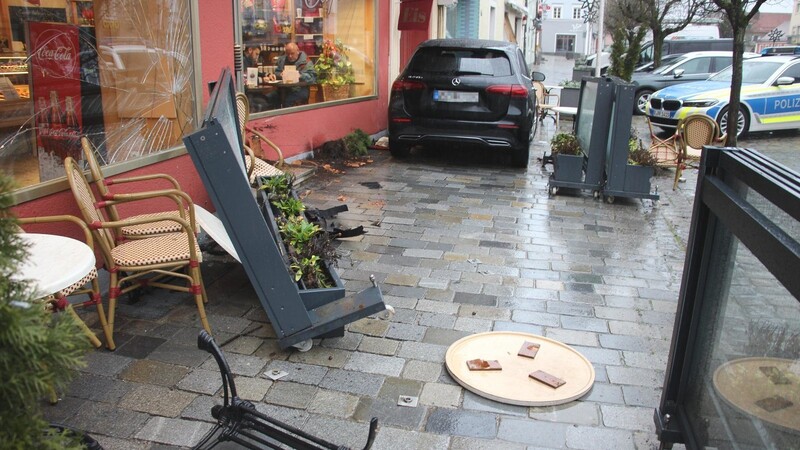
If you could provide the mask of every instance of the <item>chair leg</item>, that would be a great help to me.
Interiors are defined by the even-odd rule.
[[[110,328],[107,317],[105,313],[100,292],[99,283],[96,278],[92,280],[92,299],[96,306],[100,322],[105,336],[107,348],[112,351],[115,350],[115,344],[113,340],[113,334]]]
[[[97,348],[102,347],[102,343],[83,321],[75,311],[72,305],[67,305],[65,309],[74,319],[83,332],[85,333],[93,345]]]
[[[204,329],[210,334],[212,334],[211,328],[206,315],[204,303],[205,301],[204,287],[201,279],[199,264],[195,262],[190,263],[189,271],[192,281],[191,292],[193,293],[201,322]]]
[[[118,285],[118,275],[116,269],[110,271],[110,285],[109,290],[108,325],[109,332],[113,335],[114,330],[115,310],[118,296],[120,295],[120,289]]]
[[[676,168],[673,186],[673,190],[676,190],[680,179],[681,178],[683,165],[680,161],[676,166]]]

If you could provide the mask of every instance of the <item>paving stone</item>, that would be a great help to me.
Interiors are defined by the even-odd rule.
[[[418,312],[412,309],[400,308],[395,308],[395,313],[390,320],[395,323],[408,324],[416,324],[417,320]]]
[[[238,396],[242,399],[257,402],[262,400],[267,392],[273,384],[272,380],[266,379],[262,377],[236,377],[235,382]]]
[[[477,395],[469,391],[464,390],[463,408],[466,410],[474,410],[497,414],[502,414],[520,416],[527,416],[528,412],[528,408],[526,407],[506,404],[491,400]]]
[[[347,362],[344,367],[345,370],[358,371],[389,376],[399,376],[405,364],[405,359],[394,357],[365,353],[354,353]]]
[[[148,420],[149,416],[146,414],[116,407],[110,404],[94,402],[85,402],[75,417],[67,424],[89,433],[101,434],[121,438],[126,438],[130,437],[145,425]]]
[[[461,400],[461,394],[464,389],[459,386],[455,386],[436,383],[426,383],[419,398],[420,403],[440,407],[458,407]]]
[[[363,352],[379,354],[391,356],[395,354],[399,346],[399,342],[386,339],[372,337],[370,336],[363,336],[358,347],[358,350]]]
[[[533,311],[516,310],[512,314],[512,319],[514,322],[518,322],[551,327],[556,327],[560,326],[560,319],[558,315]]]
[[[462,317],[471,317],[480,319],[499,320],[509,320],[511,317],[511,312],[497,307],[490,307],[478,305],[473,305],[463,304],[458,311],[458,315]]]
[[[278,360],[270,362],[260,376],[265,377],[270,371],[275,370],[284,371],[289,374],[280,380],[295,382],[303,384],[318,385],[322,380],[329,369],[325,367],[321,367],[317,365],[305,364]]]
[[[396,397],[394,400],[379,398],[375,399],[367,397],[363,397],[358,404],[354,415],[354,419],[365,423],[374,417],[378,417],[382,430],[384,426],[390,426],[408,429],[418,429],[421,425],[427,414],[428,408],[422,405],[415,407],[398,406]]]
[[[415,310],[441,314],[452,315],[456,314],[460,305],[444,301],[435,301],[432,299],[421,299],[417,304]]]
[[[323,340],[320,345],[324,347],[333,348],[352,351],[357,349],[365,336],[357,333],[350,332],[346,332],[344,336],[341,337],[327,338]]]
[[[448,329],[452,329],[455,323],[456,318],[451,314],[444,314],[426,313],[424,312],[419,314],[418,321],[418,325],[422,326],[439,328]]]
[[[121,380],[114,379],[91,374],[86,374],[73,380],[67,388],[67,393],[71,396],[96,401],[100,401],[110,403],[115,403],[132,389],[135,387],[135,384]]]
[[[529,417],[538,420],[562,423],[570,423],[579,425],[596,426],[600,424],[600,412],[598,407],[594,402],[574,401],[563,405],[540,407],[530,407]]]
[[[208,360],[213,360],[213,357],[208,353],[197,349],[196,345],[191,347],[168,341],[162,344],[151,353],[148,358],[156,361],[188,367],[196,367]]]
[[[426,449],[443,449],[448,448],[449,436],[443,435],[403,430],[386,426],[380,429],[372,448],[376,450],[400,450],[417,449],[421,450]]]
[[[211,410],[214,405],[223,405],[223,399],[219,397],[213,397],[201,395],[194,398],[194,400],[181,412],[180,417],[187,419],[198,420],[212,423],[216,423],[216,421],[211,414]]]
[[[259,358],[269,360],[287,360],[294,351],[290,349],[281,349],[276,339],[266,339],[256,351],[251,355]]]
[[[118,346],[115,351],[115,355],[139,359],[145,358],[159,346],[164,343],[167,339],[145,336],[140,336],[138,335],[133,337],[123,344]]]
[[[231,371],[235,375],[239,375],[251,377],[258,376],[263,370],[266,365],[266,361],[256,356],[244,355],[234,353],[224,354]],[[207,370],[219,370],[216,361],[212,358],[201,365],[200,368]]]
[[[402,342],[397,356],[403,358],[420,360],[434,362],[443,362],[445,354],[447,350],[447,346],[415,342]]]
[[[223,352],[228,353],[237,353],[247,355],[252,355],[261,345],[264,339],[248,336],[240,336],[223,347]]]
[[[493,414],[470,412],[459,410],[440,408],[436,408],[430,414],[425,427],[425,431],[447,435],[454,435],[483,438],[494,438],[498,432],[496,417]]]
[[[294,408],[305,409],[310,403],[314,397],[318,388],[313,386],[279,380],[278,382],[273,383],[264,400],[269,403]]]
[[[457,303],[490,306],[495,306],[497,303],[497,297],[489,295],[472,293],[464,292],[457,292],[454,297],[453,301]]]
[[[544,447],[559,448],[565,448],[566,436],[566,432],[572,426],[566,424],[525,420],[505,417],[501,417],[497,435],[499,439]]]
[[[655,432],[655,427],[653,421],[653,408],[648,408],[631,406],[615,405],[600,405],[603,423],[607,427],[636,431],[641,430],[649,430]]]
[[[580,449],[593,450],[597,449],[598,443],[601,441],[604,448],[622,449],[634,449],[633,433],[627,431],[593,427],[580,426],[567,429],[567,447]]]
[[[588,347],[597,346],[600,344],[596,333],[571,330],[566,330],[558,328],[545,328],[545,336],[551,339],[570,345],[579,345]]]
[[[661,394],[661,388],[653,386],[622,386],[623,394],[626,404],[632,406],[639,406],[655,408],[659,406]]]
[[[490,331],[492,330],[493,322],[490,320],[467,317],[458,317],[454,326],[456,330],[464,331],[472,333],[478,333]]]
[[[87,354],[85,360],[87,366],[81,370],[92,374],[106,376],[113,376],[118,374],[128,366],[134,360],[132,358],[104,351],[94,351]]]
[[[574,316],[561,316],[561,324],[562,328],[566,329],[604,333],[608,333],[608,324],[606,320],[594,318]]]
[[[177,417],[181,412],[185,408],[192,402],[196,395],[159,386],[149,386],[139,385],[126,394],[117,404],[121,407],[154,415],[170,417]]]
[[[93,435],[92,436],[104,450],[145,450],[152,449],[152,444],[148,442],[129,439],[121,439],[109,436]]]
[[[347,418],[353,415],[359,402],[359,397],[354,395],[336,391],[324,389],[318,389],[312,401],[306,410],[311,413],[322,414],[336,417]]]
[[[344,350],[317,346],[313,346],[308,352],[293,352],[288,360],[292,362],[336,368],[342,368],[352,353]]]
[[[379,391],[378,396],[380,398],[396,402],[401,395],[419,397],[421,390],[422,392],[423,383],[418,381],[401,378],[389,377],[385,379],[385,380]]]
[[[606,367],[609,378],[612,384],[626,385],[649,386],[663,386],[664,372],[659,370],[655,370],[636,368],[614,366]]]
[[[257,411],[268,416],[279,420],[282,422],[300,429],[303,429],[310,415],[309,413],[303,410],[262,403],[255,404]]]
[[[422,342],[430,344],[440,345],[449,347],[451,344],[462,338],[471,334],[470,332],[458,330],[453,330],[431,327],[429,327],[426,332]]]
[[[544,328],[540,326],[522,323],[511,322],[501,321],[496,321],[493,327],[493,331],[509,331],[526,333],[544,336]]]
[[[382,385],[384,380],[383,376],[368,374],[337,369],[333,369],[328,372],[320,384],[319,387],[362,395],[376,396]]]
[[[196,445],[212,427],[212,424],[201,422],[178,419],[173,419],[161,417],[152,417],[136,435],[136,438],[151,441],[172,445],[187,447]]]
[[[66,396],[59,399],[59,401],[55,404],[50,404],[46,407],[41,408],[42,417],[49,422],[60,423],[66,423],[68,419],[74,416],[82,407],[86,400],[70,396]]]
[[[449,281],[440,279],[432,278],[421,278],[419,281],[418,286],[426,289],[443,290],[448,289],[449,285]]]
[[[348,330],[355,333],[359,333],[367,335],[380,337],[384,336],[389,326],[390,322],[387,321],[369,318],[365,318],[360,320],[353,322],[348,325]]]
[[[402,323],[391,323],[386,333],[386,337],[388,338],[406,341],[421,341],[425,332],[425,327]]]
[[[207,370],[198,368],[187,374],[184,378],[177,382],[176,386],[181,389],[187,391],[210,395],[214,394],[222,388],[222,380],[218,370]]]
[[[451,438],[450,450],[523,450],[527,449],[524,445],[505,441],[495,440],[478,439],[473,437],[467,438],[465,437],[455,436]],[[531,450],[529,446],[527,450]]]
[[[409,360],[403,370],[402,377],[407,379],[428,382],[432,382],[437,380],[442,370],[442,364],[423,361]]]
[[[408,286],[415,287],[419,281],[419,277],[410,275],[396,273],[394,274],[389,274],[384,281],[387,284],[397,285],[404,286]]]
[[[362,448],[366,444],[368,433],[369,423],[358,423],[330,417],[311,414],[305,426],[310,430],[314,430],[314,434],[320,436],[324,436],[326,440],[333,443],[351,448]]]

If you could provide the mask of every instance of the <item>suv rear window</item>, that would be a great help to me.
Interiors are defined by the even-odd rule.
[[[417,51],[409,64],[409,72],[424,74],[440,74],[498,76],[512,76],[511,64],[504,52],[487,49],[457,49],[435,48],[422,48]]]

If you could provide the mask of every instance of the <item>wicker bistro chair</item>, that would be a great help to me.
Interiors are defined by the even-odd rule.
[[[246,126],[249,119],[249,101],[247,97],[244,93],[236,93],[237,118],[242,138],[244,142],[248,132],[252,134],[257,138],[271,147],[276,153],[278,157],[277,166],[284,166],[284,160],[281,149],[264,135],[256,130]],[[251,185],[255,186],[259,177],[269,177],[284,174],[281,170],[261,159],[256,157],[251,147],[245,143],[244,145],[247,175]]]
[[[94,199],[89,183],[74,160],[68,156],[65,161],[68,182],[84,218],[92,232],[105,261],[105,266],[110,274],[108,322],[112,334],[114,330],[114,316],[117,297],[140,287],[149,286],[191,293],[194,297],[203,328],[210,333],[210,327],[207,320],[204,305],[207,300],[200,271],[201,253],[194,232],[194,215],[190,216],[191,222],[181,217],[164,215],[145,218],[105,221]],[[181,232],[163,234],[119,243],[114,238],[113,231],[127,226],[151,224],[159,221],[170,221],[181,225]],[[155,191],[150,193],[132,194],[120,202],[162,195],[167,191]],[[166,283],[164,278],[174,278],[185,281],[188,286]]]
[[[111,221],[119,221],[121,217],[116,207],[116,202],[120,200],[126,200],[128,194],[114,194],[110,192],[108,186],[145,181],[164,180],[175,192],[167,197],[176,202],[176,209],[169,211],[164,211],[125,217],[129,219],[147,219],[166,214],[190,220],[193,209],[191,198],[181,190],[178,182],[171,176],[164,174],[152,174],[127,178],[106,179],[103,174],[98,160],[96,149],[86,136],[82,136],[81,142],[84,158],[88,166],[98,192],[106,202],[102,203],[103,208]],[[114,231],[118,240],[135,239],[166,233],[181,232],[182,228],[179,223],[169,220],[150,221],[137,225],[126,226]]]
[[[680,161],[680,145],[679,141],[680,137],[677,130],[673,135],[665,139],[658,137],[655,132],[651,121],[646,116],[646,120],[650,134],[651,143],[649,149],[649,153],[655,158],[657,167],[665,168],[672,167],[676,167],[676,172],[673,188],[675,190],[680,173],[678,169]],[[681,122],[678,126],[680,129]]]
[[[106,345],[109,350],[115,350],[115,345],[112,334],[102,302],[93,252],[94,248],[92,234],[84,222],[78,218],[70,215],[60,215],[58,216],[44,216],[18,219],[19,224],[31,224],[65,222],[72,222],[82,229],[89,256],[86,260],[87,264],[85,274],[77,281],[62,288],[57,292],[48,294],[40,299],[46,310],[54,313],[64,311],[72,316],[94,346],[100,348],[102,344],[95,334],[86,324],[75,311],[74,307],[85,307],[95,305],[99,321],[105,337]],[[44,267],[39,263],[38,271],[57,270],[56,266],[50,267]],[[89,299],[85,301],[79,301],[78,294],[88,294]],[[59,255],[49,255],[53,258],[59,258]],[[76,277],[81,276],[80,272],[76,272]],[[80,270],[80,267],[74,266],[72,267]],[[55,274],[61,277],[63,273]]]
[[[696,163],[700,158],[702,154],[702,147],[706,145],[723,145],[726,139],[727,135],[721,135],[719,127],[713,119],[703,114],[693,114],[686,117],[679,122],[676,133],[680,145],[679,150],[679,160],[677,166],[674,188],[676,187],[687,164]]]
[[[560,98],[558,94],[550,93],[541,81],[532,81],[536,93],[537,103],[537,116],[539,121],[542,122],[545,118],[550,117],[554,120],[554,122],[558,127],[559,119],[559,112],[553,108],[560,107]],[[554,98],[555,102],[551,103]]]

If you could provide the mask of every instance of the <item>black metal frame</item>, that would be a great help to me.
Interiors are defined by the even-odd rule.
[[[713,274],[711,268],[718,260],[712,259],[713,239],[718,229],[724,227],[744,245],[800,303],[800,244],[748,202],[741,193],[748,189],[755,191],[795,220],[800,220],[800,174],[750,149],[705,147],[702,156],[678,306],[660,406],[655,411],[654,418],[658,437],[664,447],[670,447],[672,443],[684,443],[690,449],[699,448],[698,440],[693,434],[684,406],[688,384],[694,382],[688,376],[694,352],[699,351],[695,346],[699,330],[702,326],[696,318],[704,303],[705,288],[719,269]]]
[[[220,443],[229,441],[250,449],[286,448],[299,449],[332,449],[345,450],[349,447],[337,445],[312,435],[257,411],[254,404],[238,397],[233,376],[221,350],[214,339],[203,329],[198,336],[198,348],[212,354],[218,365],[222,377],[224,404],[212,407],[211,414],[218,422],[194,448],[200,450],[211,449]],[[367,440],[363,450],[368,450],[374,442],[378,424],[377,418],[372,418],[369,425]]]

